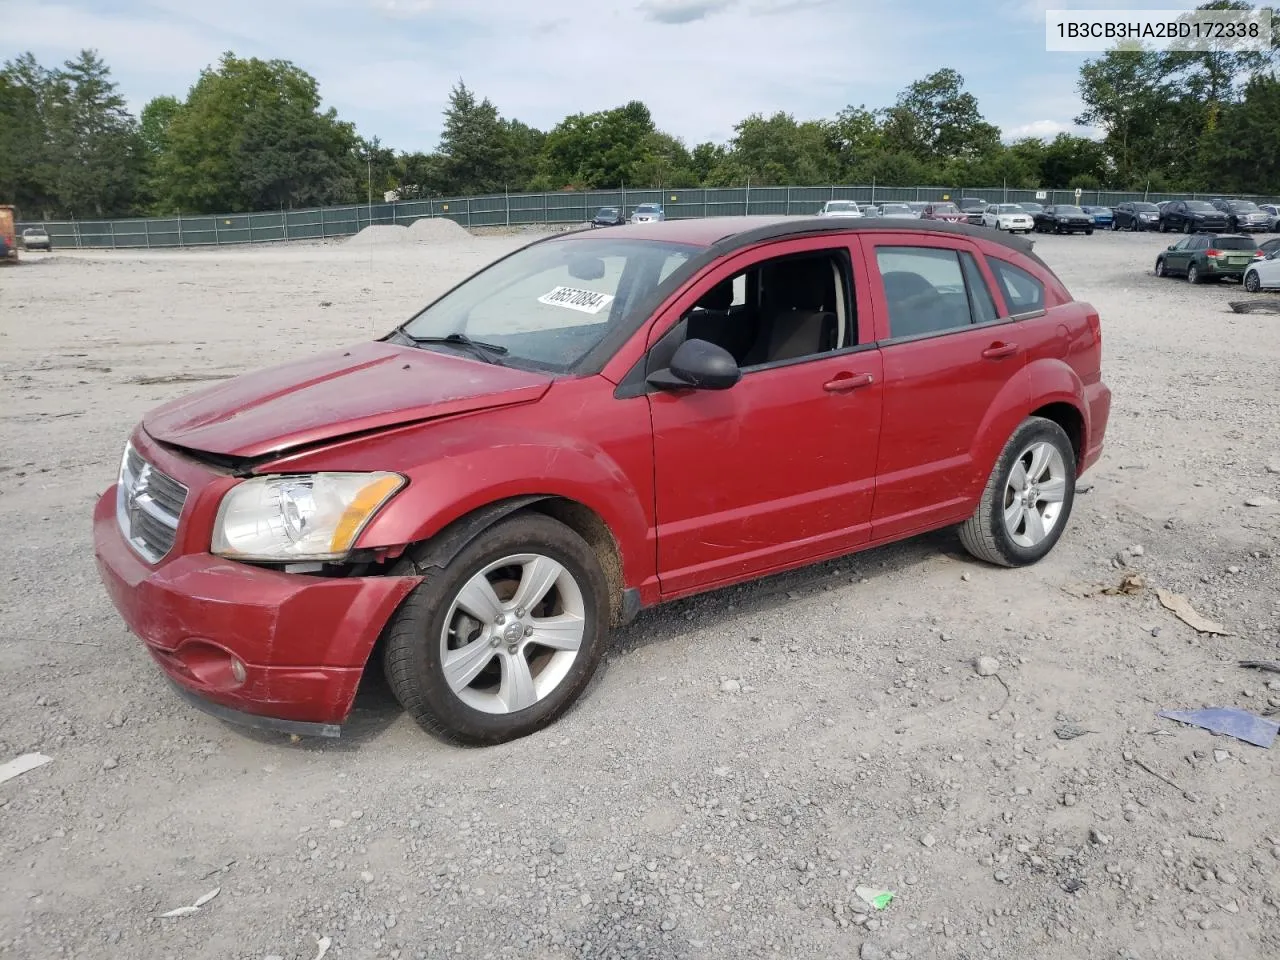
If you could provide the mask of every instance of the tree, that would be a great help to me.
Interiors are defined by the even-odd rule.
[[[79,217],[103,217],[131,213],[137,197],[143,172],[143,146],[134,120],[110,78],[110,71],[94,51],[85,50],[54,76],[46,123],[50,157],[56,168],[52,187],[61,211]]]
[[[30,216],[49,211],[53,204],[45,113],[51,78],[28,53],[14,61],[6,62],[0,70],[0,199],[18,204],[21,214]]]
[[[139,123],[139,132],[143,143],[150,157],[157,158],[167,151],[169,143],[169,129],[174,119],[182,109],[182,103],[175,96],[163,95],[154,98],[145,105],[141,113]]]
[[[504,188],[504,176],[509,160],[507,134],[495,106],[487,99],[477,100],[475,95],[461,80],[451,91],[439,151],[443,159],[450,193],[486,193],[501,192]]]
[[[753,183],[768,184],[815,184],[832,182],[838,174],[836,156],[832,150],[826,126],[818,121],[797,122],[791,114],[778,112],[767,118],[760,114],[752,114],[735,126],[735,136],[730,145],[729,158],[733,169],[749,175]]]
[[[546,135],[542,156],[541,171],[544,181],[554,189],[571,186],[582,188],[614,188],[637,181],[636,163],[642,159],[645,143],[653,150],[665,150],[667,146],[648,138],[657,131],[648,108],[640,101],[632,101],[620,107],[591,114],[576,114],[567,117]],[[659,161],[658,155],[651,155],[650,162]]]
[[[1216,172],[1215,187],[1226,192],[1274,195],[1280,194],[1280,79],[1271,74],[1261,73],[1248,80],[1241,101],[1225,107],[1220,123],[1210,136],[1207,146],[1213,158]]]
[[[167,148],[157,163],[159,201],[166,210],[202,212],[265,208],[358,199],[364,178],[357,172],[362,165],[355,133],[350,125],[339,121],[333,109],[321,113],[318,85],[312,76],[285,60],[240,59],[228,51],[216,66],[204,69],[181,109],[172,116],[167,128]]]
[[[889,150],[912,154],[926,161],[972,160],[998,152],[1000,146],[999,129],[983,119],[976,98],[963,90],[963,77],[953,69],[944,68],[908,86],[899,96],[895,104],[883,112],[884,145]]]

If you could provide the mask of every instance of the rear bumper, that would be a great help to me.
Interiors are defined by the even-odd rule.
[[[118,529],[113,486],[98,501],[94,515],[95,556],[101,579],[118,612],[167,677],[206,710],[227,720],[291,732],[334,735],[348,714],[369,655],[381,631],[403,598],[421,581],[415,577],[366,577],[330,578],[284,573],[225,560],[206,553],[178,555],[153,567],[134,552]]]

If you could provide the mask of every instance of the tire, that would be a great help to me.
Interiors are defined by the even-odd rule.
[[[1093,228],[1089,228],[1084,231],[1086,236],[1091,236],[1094,232]]]
[[[1193,234],[1195,230],[1192,222],[1188,220],[1189,221],[1184,221],[1183,228],[1183,232],[1188,235]]]
[[[1201,282],[1201,277],[1197,267],[1194,263],[1188,265],[1186,276],[1187,281],[1191,284],[1197,284]]]
[[[1038,417],[1029,417],[1015,430],[994,466],[975,512],[959,529],[960,542],[971,555],[994,565],[1016,567],[1035,563],[1049,553],[1060,537],[1069,519],[1074,499],[1076,460],[1070,440],[1063,429],[1053,421]],[[1060,490],[1061,499],[1056,501],[1036,500],[1030,510],[1023,508],[1018,522],[1011,525],[1006,520],[1006,511],[1012,513],[1020,498],[1008,496],[1015,469],[1020,465],[1025,475],[1028,465],[1037,466],[1038,452],[1046,450],[1054,451],[1046,456],[1042,476],[1049,476]],[[1048,518],[1050,505],[1054,507],[1050,526],[1043,529],[1043,536],[1037,539],[1026,518],[1033,512],[1040,517],[1042,526]],[[1045,511],[1038,508],[1041,502],[1045,503]],[[1024,532],[1011,532],[1011,526]]]
[[[422,728],[448,742],[482,745],[496,744],[526,736],[552,723],[577,699],[595,671],[604,649],[611,615],[609,585],[598,558],[587,543],[567,526],[540,513],[522,512],[507,517],[481,533],[443,566],[432,558],[429,545],[424,554],[404,563],[427,578],[409,594],[387,627],[383,668],[395,697]],[[581,637],[575,654],[538,645],[528,631],[544,617],[580,616]],[[477,607],[496,601],[504,612],[490,621],[473,615],[458,602],[460,593],[479,578],[490,582],[490,590],[472,594]],[[448,652],[475,646],[476,656],[461,659],[460,669],[469,676],[446,679],[445,649],[463,628],[471,634],[471,642]],[[521,611],[518,618],[506,607],[528,583],[542,612]],[[526,684],[522,692],[507,683],[520,675]],[[529,700],[529,705],[511,709],[510,699]],[[516,659],[527,665],[512,673]],[[548,626],[548,637],[563,636]],[[540,681],[549,686],[545,691],[535,689]],[[557,578],[536,591],[552,574]]]
[[[1119,230],[1118,220],[1113,219],[1111,226],[1111,232],[1118,232]]]
[[[1167,278],[1169,275],[1166,268],[1164,257],[1159,257],[1156,262],[1154,271],[1156,276],[1160,278]]]
[[[1167,226],[1165,221],[1162,217],[1158,222],[1158,232],[1163,233],[1167,232]]]
[[[1243,282],[1245,290],[1251,293],[1258,293],[1261,288],[1260,280],[1257,271],[1250,271],[1245,274]]]

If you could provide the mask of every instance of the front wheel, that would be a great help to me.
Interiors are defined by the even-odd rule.
[[[1261,287],[1259,275],[1256,271],[1249,271],[1244,278],[1243,284],[1245,289],[1251,293],[1256,293],[1260,291]]]
[[[1196,265],[1194,263],[1188,266],[1186,277],[1189,284],[1198,284],[1201,279],[1199,271]]]
[[[1191,221],[1185,221],[1183,227],[1184,233],[1189,235],[1195,232],[1195,229]]]
[[[602,655],[610,616],[609,585],[596,554],[578,534],[556,520],[538,513],[519,513],[495,524],[466,546],[442,567],[428,552],[408,562],[427,578],[409,595],[387,628],[384,668],[393,692],[409,714],[427,731],[451,742],[492,745],[525,736],[550,724],[574,702],[589,681]]]
[[[1087,236],[1091,236],[1094,232],[1093,228],[1088,228],[1084,231]]]
[[[1168,275],[1164,258],[1161,257],[1156,260],[1154,271],[1156,276],[1160,278],[1166,278]]]
[[[977,558],[996,565],[1012,567],[1033,564],[1047,555],[1061,536],[1071,512],[1075,490],[1076,458],[1069,437],[1057,423],[1040,417],[1030,417],[1017,428],[1002,452],[989,478],[976,511],[959,529],[960,539],[966,550]]]

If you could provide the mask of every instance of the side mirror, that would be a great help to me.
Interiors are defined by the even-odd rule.
[[[1170,244],[1167,248],[1168,251],[1173,251],[1177,248],[1177,244]]]
[[[649,384],[664,389],[706,389],[717,390],[728,389],[737,383],[741,377],[741,371],[733,356],[725,349],[708,341],[690,338],[678,347],[671,359],[668,369],[657,371],[648,377]]]

